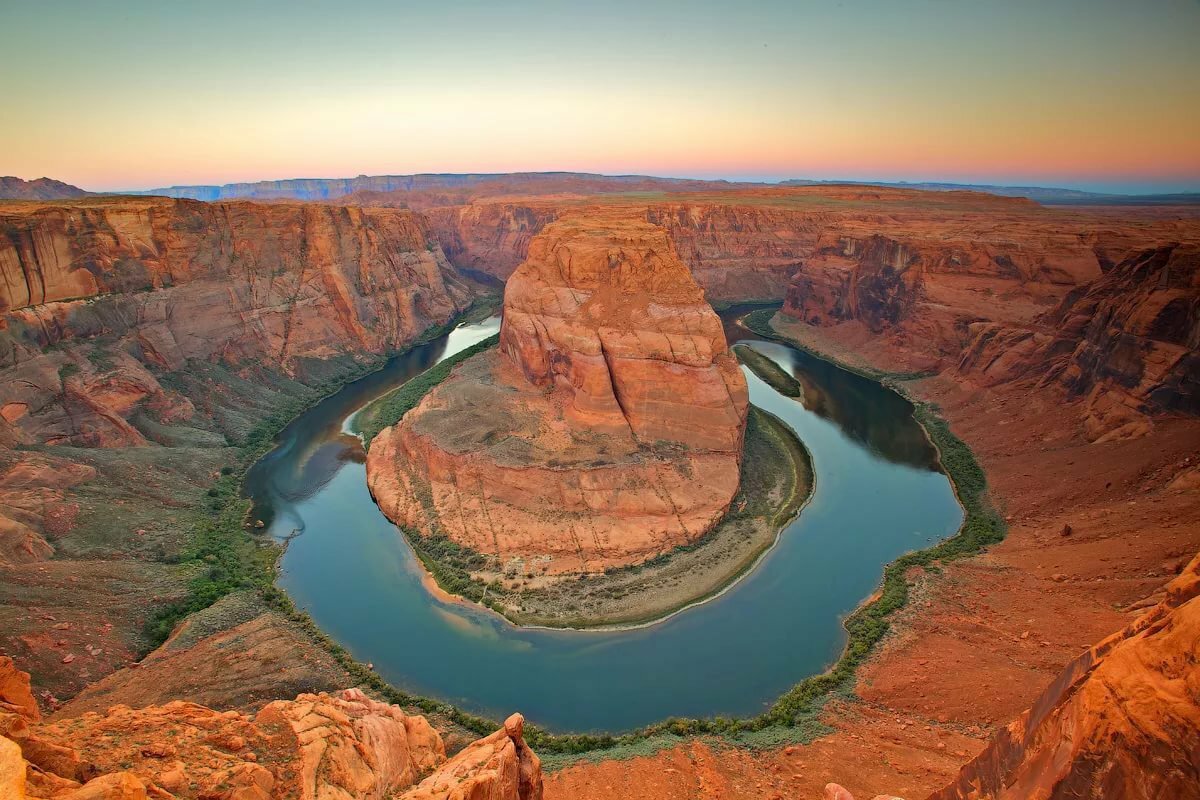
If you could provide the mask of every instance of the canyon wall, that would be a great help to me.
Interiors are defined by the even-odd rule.
[[[501,280],[507,280],[512,273],[527,258],[530,242],[550,222],[558,216],[559,210],[549,206],[493,202],[431,208],[424,211],[447,257],[456,267],[485,273]]]
[[[471,301],[471,290],[442,253],[422,217],[408,210],[291,204],[204,203],[156,198],[88,198],[47,203],[5,203],[0,206],[0,580],[0,648],[36,671],[49,703],[71,696],[146,652],[146,618],[186,596],[192,575],[174,565],[191,551],[195,511],[208,508],[213,482],[238,463],[238,451],[269,418],[279,422],[341,381],[380,364],[387,353],[404,348],[433,325],[446,322]],[[321,668],[299,663],[289,670],[227,668],[226,675],[244,675],[242,687],[229,687],[233,698],[255,693],[254,683],[277,681],[294,694],[296,686],[337,686],[339,671],[323,661]],[[299,648],[285,620],[266,614],[248,639]]]
[[[389,352],[405,345],[431,325],[446,321],[469,302],[469,291],[436,246],[422,218],[409,211],[301,205],[211,204],[158,199],[119,198],[40,206],[8,207],[0,210],[0,343],[0,383],[5,389],[0,415],[0,442],[125,446],[145,443],[128,421],[139,409],[151,412],[160,423],[189,418],[194,411],[189,400],[163,387],[157,379],[194,361],[216,361],[234,367],[263,361],[300,377],[309,362],[348,354]]]
[[[742,440],[748,406],[746,385],[716,317],[678,257],[665,230],[629,214],[592,212],[561,217],[531,242],[529,257],[508,282],[499,350],[464,363],[399,423],[374,439],[368,457],[368,483],[385,514],[423,536],[439,534],[493,557],[500,569],[517,562],[525,572],[583,572],[636,563],[698,538],[721,518],[737,490]]]
[[[1135,253],[1094,280],[1073,289],[1053,309],[1036,318],[1029,327],[1006,326],[998,323],[976,323],[969,326],[971,341],[956,367],[964,379],[991,385],[1024,380],[1063,387],[1071,398],[1082,398],[1085,429],[1092,440],[1137,436],[1146,432],[1152,415],[1170,413],[1200,416],[1200,244],[1169,244]]]

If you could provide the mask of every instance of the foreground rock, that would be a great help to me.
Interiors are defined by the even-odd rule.
[[[1003,728],[981,754],[963,766],[955,782],[929,796],[929,800],[1016,800],[1096,797],[1147,800],[1161,798],[1186,799],[1200,797],[1200,697],[1198,690],[1200,651],[1200,559],[1198,555],[1165,590],[1163,600],[1137,621],[1078,656],[1023,715]],[[854,800],[844,788],[832,783],[825,790],[825,800]]]
[[[266,800],[286,797],[301,800],[382,800],[386,798],[486,798],[490,800],[541,800],[541,764],[522,739],[523,719],[514,714],[498,732],[471,744],[448,761],[441,736],[422,717],[406,715],[400,708],[375,701],[354,689],[332,694],[302,695],[293,700],[270,703],[253,716],[234,711],[222,712],[180,701],[136,710],[123,706],[39,725],[36,713],[24,714],[18,702],[29,695],[29,676],[0,661],[0,797],[64,800],[140,800],[144,798],[198,798],[202,800]]]
[[[1164,600],[1127,628],[1091,648],[1069,664],[1026,713],[1002,730],[980,756],[964,766],[956,782],[931,796],[930,800],[1056,798],[1092,797],[1133,798],[1200,798],[1200,644],[1200,555],[1166,588]]]
[[[508,282],[500,349],[463,364],[399,424],[373,440],[367,463],[369,485],[385,515],[424,536],[441,535],[495,558],[499,566],[540,573],[584,572],[635,563],[697,539],[721,518],[736,492],[748,399],[744,378],[729,350],[719,321],[679,260],[665,230],[624,214],[592,212],[557,220],[532,242],[529,258]]]

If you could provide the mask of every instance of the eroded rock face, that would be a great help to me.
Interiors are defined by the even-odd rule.
[[[875,235],[863,240],[846,238],[819,255],[820,270],[810,261],[807,269],[798,273],[788,290],[784,312],[815,325],[821,325],[831,321],[861,320],[874,334],[896,325],[910,316],[923,290],[921,251],[886,237]]]
[[[128,420],[139,411],[164,424],[188,419],[194,410],[188,400],[160,384],[155,374],[180,370],[191,360],[218,361],[232,367],[264,360],[291,374],[302,373],[309,360],[400,349],[432,324],[446,321],[467,304],[469,292],[416,213],[398,209],[247,203],[210,204],[154,198],[90,198],[53,204],[9,205],[0,214],[0,339],[4,344],[0,358],[0,443],[133,447],[147,442]]]
[[[748,404],[745,383],[735,359],[730,355],[720,322],[677,255],[663,228],[596,212],[560,222],[532,244],[529,259],[510,281],[506,293],[500,348],[533,385],[566,393],[568,413],[582,426],[615,434],[631,433],[641,443],[667,442],[701,450],[738,452]]]
[[[973,339],[958,364],[958,373],[989,385],[1024,379],[1063,386],[1071,397],[1082,398],[1085,431],[1092,440],[1134,437],[1147,431],[1152,413],[1200,414],[1200,245],[1166,245],[1138,252],[1108,270],[1103,276],[1068,293],[1061,302],[1027,328],[982,323],[971,327]]]
[[[532,242],[529,259],[508,282],[500,349],[463,364],[400,423],[374,439],[368,458],[368,482],[385,515],[422,535],[440,533],[495,558],[502,567],[519,561],[523,570],[554,573],[601,570],[608,566],[632,564],[698,538],[720,519],[736,492],[748,398],[744,379],[728,348],[718,319],[678,258],[664,230],[628,214],[592,212],[558,220]]]
[[[506,720],[502,729],[469,745],[444,764],[417,786],[400,796],[400,800],[515,800],[541,800],[543,793],[540,760],[523,740],[523,716],[515,714]]]
[[[471,744],[448,762],[441,736],[422,717],[406,715],[400,708],[372,700],[355,688],[333,694],[301,695],[294,700],[273,702],[253,716],[234,711],[221,712],[183,701],[137,710],[115,705],[104,714],[88,713],[76,718],[38,724],[29,716],[17,724],[8,719],[0,733],[0,788],[5,798],[31,797],[52,800],[135,800],[148,797],[196,798],[200,800],[268,800],[285,797],[301,800],[381,800],[394,797],[433,798],[485,798],[489,800],[540,800],[542,779],[539,760],[523,741],[521,715],[513,715],[500,731]],[[0,663],[0,680],[7,673]]]
[[[559,214],[554,207],[496,202],[427,209],[425,213],[447,257],[456,267],[484,272],[505,281],[528,256],[530,243],[537,234]]]
[[[1154,798],[1196,798],[1200,793],[1200,669],[1200,561],[1199,556],[1167,587],[1165,599],[1131,626],[1096,645],[1073,661],[1026,713],[1002,730],[979,757],[965,765],[955,782],[931,796],[930,800],[1047,798],[1116,797],[1143,800]]]

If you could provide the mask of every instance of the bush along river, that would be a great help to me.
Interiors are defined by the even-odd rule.
[[[835,662],[848,639],[842,620],[878,587],[885,565],[905,552],[925,548],[956,533],[964,514],[908,401],[877,383],[786,345],[763,339],[734,323],[748,309],[735,307],[722,312],[729,340],[767,357],[800,387],[797,398],[780,393],[743,366],[753,404],[777,416],[799,436],[811,454],[816,483],[810,501],[759,564],[726,592],[653,625],[627,630],[584,631],[519,628],[484,608],[441,600],[428,591],[425,572],[402,534],[376,507],[366,487],[363,446],[349,426],[355,411],[438,362],[496,333],[499,318],[462,326],[391,361],[384,369],[349,385],[298,417],[278,436],[278,446],[250,469],[244,487],[273,536],[290,541],[281,562],[278,585],[327,633],[392,684],[412,693],[435,697],[471,712],[499,719],[515,710],[552,732],[621,732],[671,717],[752,716],[761,713],[793,685]]]

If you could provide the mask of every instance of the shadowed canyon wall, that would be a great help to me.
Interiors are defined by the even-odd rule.
[[[972,339],[956,368],[964,377],[992,384],[1026,379],[1063,387],[1072,398],[1083,398],[1085,429],[1092,440],[1138,436],[1146,432],[1152,414],[1170,413],[1200,416],[1200,244],[1170,244],[1137,252],[1095,279],[1069,291],[1055,308],[1036,318],[1028,328],[1007,327],[996,323],[977,323],[970,326]]]

